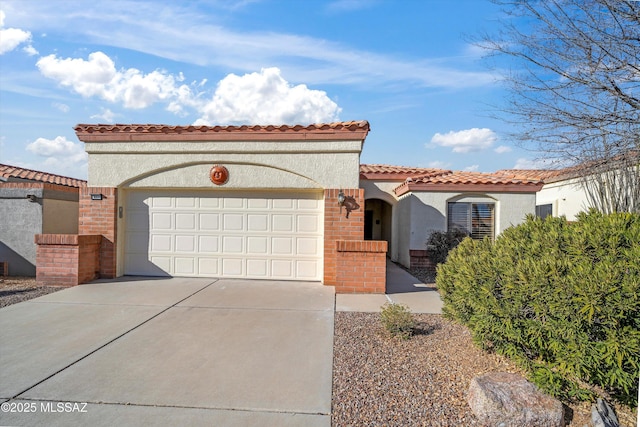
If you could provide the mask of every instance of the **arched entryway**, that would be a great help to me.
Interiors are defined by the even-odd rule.
[[[367,199],[365,202],[364,240],[383,240],[388,242],[388,253],[391,254],[392,234],[392,206],[384,200],[378,199]]]

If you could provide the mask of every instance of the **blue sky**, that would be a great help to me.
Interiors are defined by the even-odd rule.
[[[359,120],[369,120],[371,127],[360,162],[482,171],[535,166],[536,154],[517,148],[507,136],[508,124],[490,117],[490,105],[499,104],[506,95],[496,72],[488,69],[481,60],[482,51],[468,42],[466,36],[496,29],[502,14],[495,5],[484,0],[269,0],[133,1],[0,0],[0,162],[81,178],[87,175],[86,155],[72,128],[79,123],[156,123],[178,125],[201,124],[289,124]]]

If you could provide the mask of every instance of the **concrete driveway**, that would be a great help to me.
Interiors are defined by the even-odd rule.
[[[315,283],[177,278],[163,279],[126,279],[97,282],[68,289],[33,300],[0,309],[0,425],[210,425],[233,426],[330,426],[334,300],[334,288]]]

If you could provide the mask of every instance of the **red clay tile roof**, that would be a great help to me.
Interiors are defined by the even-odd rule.
[[[18,167],[4,164],[0,164],[0,181],[19,181],[23,180],[56,184],[76,188],[86,186],[87,182],[86,181],[59,175],[38,171]]]
[[[450,171],[441,169],[429,168],[421,168],[389,165],[383,164],[360,164],[360,177],[364,179],[392,180],[403,181],[407,178],[417,176],[436,176],[452,172]]]
[[[502,170],[499,170],[494,173],[494,175],[502,176],[506,178],[523,179],[527,179],[542,180],[549,183],[549,180],[563,176],[567,174],[567,169],[549,170],[537,170],[533,169],[529,170],[525,169],[506,169]]]
[[[510,175],[506,173],[489,173],[443,170],[431,169],[425,174],[418,174],[406,178],[404,182],[393,190],[399,196],[410,191],[475,191],[498,192],[536,192],[541,188],[544,182],[541,178],[534,176],[527,177],[525,173],[519,175],[515,174]]]
[[[220,140],[224,141],[253,140],[269,141],[284,140],[364,140],[370,129],[369,123],[365,121],[348,121],[321,124],[301,125],[252,125],[230,126],[176,126],[157,124],[78,124],[74,129],[79,139],[84,142],[137,141],[193,141]]]

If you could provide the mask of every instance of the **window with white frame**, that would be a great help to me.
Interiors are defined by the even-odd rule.
[[[468,233],[471,238],[478,239],[482,239],[486,237],[493,239],[495,235],[495,217],[494,213],[495,207],[495,203],[448,202],[448,230],[461,229]]]

